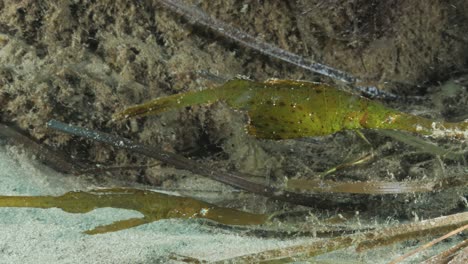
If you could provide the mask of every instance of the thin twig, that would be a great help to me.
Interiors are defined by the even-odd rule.
[[[401,262],[411,256],[425,250],[442,241],[463,231],[467,229],[468,229],[468,224],[467,224],[448,233],[426,244],[422,245],[422,246],[399,257],[390,262],[389,264],[396,264]]]
[[[76,173],[76,172],[84,169],[84,166],[76,162],[73,163],[67,160],[64,155],[50,149],[46,146],[37,142],[37,141],[28,136],[22,131],[15,127],[4,124],[0,124],[0,137],[6,138],[6,139],[14,144],[22,145],[26,148],[42,162],[54,169],[61,172],[66,173]]]
[[[104,143],[115,147],[124,149],[150,157],[171,165],[178,169],[186,170],[191,172],[234,187],[271,198],[296,204],[326,209],[330,209],[330,203],[348,210],[359,210],[362,205],[345,202],[340,203],[328,198],[323,197],[323,195],[309,196],[294,192],[284,191],[270,186],[246,180],[251,176],[247,174],[224,172],[218,171],[176,154],[154,148],[136,143],[128,139],[102,132],[74,126],[55,120],[51,120],[46,124],[49,128],[70,134],[90,139],[95,141]]]
[[[287,51],[276,46],[262,41],[255,37],[228,24],[214,18],[210,16],[198,7],[186,5],[182,1],[174,0],[158,0],[159,3],[170,10],[188,19],[192,22],[207,28],[227,38],[244,46],[255,50],[266,55],[305,69],[343,82],[349,84],[353,84],[362,83],[362,81],[348,73],[323,64],[311,61],[294,53]],[[363,93],[370,97],[388,99],[395,99],[400,97],[392,93],[380,90],[374,86],[352,86],[359,93]]]
[[[382,229],[327,239],[305,243],[289,247],[274,249],[265,251],[222,260],[215,263],[248,263],[275,260],[286,260],[292,257],[297,261],[300,260],[310,259],[311,257],[345,248],[353,245],[357,245],[356,249],[358,252],[372,248],[387,245],[406,240],[431,235],[436,235],[468,224],[468,212],[425,220],[420,222],[408,224],[403,224]]]
[[[260,52],[271,57],[278,59],[303,68],[313,72],[317,73],[348,83],[356,83],[356,78],[347,73],[319,63],[308,61],[303,57],[270,44],[263,42],[256,38],[228,24],[214,18],[213,18],[196,6],[191,6],[185,5],[182,1],[174,0],[159,0],[159,2],[169,9],[185,17],[193,22],[208,28],[220,34],[229,39]]]
[[[468,247],[468,238],[460,243],[426,260],[420,264],[434,264],[447,263],[456,256],[459,252],[461,250]]]
[[[151,164],[149,165],[136,165],[116,166],[97,166],[80,170],[79,173],[86,174],[84,173],[89,173],[93,174],[105,172],[119,171],[128,170],[138,170],[150,168],[159,165],[157,164]]]

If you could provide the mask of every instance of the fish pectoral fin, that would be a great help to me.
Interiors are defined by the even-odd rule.
[[[133,218],[124,220],[116,221],[111,224],[107,225],[98,226],[93,229],[82,232],[89,235],[101,234],[105,233],[118,231],[127,229],[138,226],[144,224],[152,222],[153,221],[149,219],[144,217],[142,218]]]

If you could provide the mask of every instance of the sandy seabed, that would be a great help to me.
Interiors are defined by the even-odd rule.
[[[99,225],[108,224],[114,221],[141,216],[139,212],[110,208],[98,209],[86,214],[74,214],[57,209],[10,208],[0,208],[0,233],[2,237],[0,244],[0,263],[151,263],[166,262],[171,254],[177,254],[211,260],[235,256],[242,253],[251,253],[275,247],[293,245],[301,240],[280,241],[276,239],[264,239],[245,237],[230,232],[218,233],[209,227],[203,225],[203,221],[170,219],[159,221],[134,228],[117,232],[90,236],[81,232]],[[74,176],[62,175],[27,158],[15,147],[0,147],[0,194],[5,195],[57,195],[73,190],[90,188],[90,186]]]

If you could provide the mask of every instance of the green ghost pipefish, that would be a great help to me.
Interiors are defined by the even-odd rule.
[[[145,190],[121,188],[116,188],[112,189],[103,189],[86,192],[85,191],[69,192],[61,196],[0,196],[0,207],[20,207],[43,208],[59,208],[66,212],[73,213],[86,213],[98,208],[111,207],[138,211],[143,214],[143,218],[133,218],[115,222],[111,224],[97,227],[91,230],[85,231],[86,234],[97,234],[117,231],[126,229],[163,219],[172,218],[206,218],[223,224],[232,225],[252,225],[263,224],[267,219],[268,215],[250,213],[228,208],[219,207],[211,204],[190,198],[176,196]]]
[[[285,139],[328,135],[343,130],[378,129],[406,131],[432,137],[450,137],[460,139],[468,139],[468,121],[455,123],[435,121],[388,108],[380,103],[335,88],[322,83],[286,80],[271,80],[264,82],[257,82],[239,79],[234,79],[217,88],[200,91],[183,93],[155,99],[146,103],[128,108],[113,117],[117,119],[151,115],[174,109],[200,104],[210,104],[220,100],[225,101],[230,107],[247,112],[250,119],[248,127],[248,133],[259,138],[270,139]]]

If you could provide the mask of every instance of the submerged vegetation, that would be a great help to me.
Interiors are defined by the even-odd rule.
[[[220,263],[229,262],[243,262],[278,261],[287,262],[299,260],[305,260],[318,255],[353,246],[358,252],[407,240],[443,234],[448,232],[448,234],[430,243],[432,245],[467,229],[468,213],[460,213],[408,224],[396,225],[363,232],[357,229],[354,234],[347,235],[344,229],[337,233],[344,233],[331,238],[314,241],[290,247],[270,250],[241,256],[230,259],[221,260]],[[234,173],[220,172],[212,168],[201,167],[178,155],[141,145],[126,139],[104,133],[72,126],[51,119],[48,125],[52,129],[106,143],[117,147],[129,149],[147,156],[159,159],[182,169],[187,169],[199,173],[203,176],[246,190],[276,199],[298,204],[320,206],[319,199],[314,200],[313,196],[302,196],[297,193],[279,190],[243,179]],[[443,188],[449,188],[455,186],[466,186],[466,175],[461,179],[457,179],[453,182],[442,181],[438,183],[420,182],[396,183],[371,182],[359,183],[307,182],[294,182],[302,187],[309,188],[316,192],[340,192],[374,194],[389,194],[423,192],[428,192]],[[208,218],[225,224],[262,224],[266,222],[267,216],[246,213],[230,209],[221,208],[219,212],[215,211],[211,217],[200,214],[206,206],[201,201],[202,207],[195,206],[196,210],[191,212],[192,216]],[[122,224],[118,222],[109,226],[99,227],[85,233],[91,234],[112,231],[147,223],[146,217],[141,219],[133,219],[126,221]],[[439,256],[444,259],[450,259],[463,248],[463,241],[450,256]],[[111,207],[128,208],[128,204],[133,204],[133,200],[126,205],[122,205],[119,198],[116,204]],[[412,254],[408,254],[397,259],[394,263],[398,263]],[[226,216],[234,218],[225,222],[219,220]],[[148,208],[158,208],[158,203]],[[161,219],[160,214],[155,214],[157,219]],[[430,246],[426,246],[415,252],[421,251]],[[169,202],[170,207],[174,206],[174,202]],[[186,211],[182,211],[186,219]],[[194,262],[200,260],[191,258]],[[163,215],[168,216],[167,210]],[[341,215],[342,220],[347,220]],[[163,207],[165,211],[168,207]]]
[[[74,174],[90,173],[95,176],[110,169],[127,182],[139,182],[170,190],[190,185],[192,176],[198,175],[234,187],[238,195],[237,208],[249,207],[248,213],[192,199],[190,191],[179,197],[141,190],[124,188],[74,192],[55,197],[0,197],[0,206],[59,208],[71,213],[84,213],[99,207],[125,208],[141,212],[145,216],[97,227],[84,233],[95,234],[116,231],[167,218],[206,218],[228,225],[259,224],[262,229],[268,215],[283,211],[285,215],[274,228],[293,236],[288,228],[297,224],[313,241],[295,247],[281,248],[237,257],[232,262],[307,259],[317,255],[352,246],[361,251],[372,247],[447,233],[467,231],[458,227],[468,224],[466,209],[468,121],[466,117],[466,83],[454,83],[443,101],[430,97],[437,93],[427,80],[445,81],[448,77],[434,76],[434,72],[453,68],[455,58],[465,63],[466,39],[452,39],[450,32],[433,31],[451,40],[450,45],[418,46],[418,32],[424,31],[424,37],[431,36],[433,30],[424,30],[424,25],[464,25],[451,21],[454,10],[463,15],[461,5],[453,4],[445,10],[443,4],[407,2],[401,4],[404,14],[401,19],[397,11],[380,22],[378,11],[385,12],[394,8],[381,1],[366,10],[367,1],[319,4],[310,8],[314,1],[298,1],[287,4],[299,9],[300,17],[293,17],[298,23],[278,36],[282,46],[297,45],[292,50],[300,51],[310,49],[308,56],[343,67],[344,71],[313,61],[265,42],[210,16],[196,6],[188,6],[177,0],[160,0],[152,2],[112,2],[115,8],[107,8],[111,1],[90,2],[86,5],[65,2],[53,8],[66,13],[50,13],[46,1],[33,18],[29,7],[11,8],[14,17],[19,13],[28,19],[10,19],[24,28],[11,27],[0,39],[6,51],[1,54],[18,54],[0,71],[2,87],[17,87],[1,92],[1,122],[18,124],[39,140],[32,140],[9,126],[0,124],[0,136],[31,148],[36,156],[55,169]],[[201,86],[209,87],[211,82],[194,78],[200,69],[220,73],[212,75],[221,83],[240,73],[248,74],[258,80],[272,77],[302,79],[312,77],[288,67],[271,67],[263,60],[253,63],[231,46],[217,58],[214,54],[223,47],[190,40],[180,24],[154,10],[161,6],[183,16],[189,21],[265,55],[324,76],[323,83],[274,79],[263,82],[234,79],[212,89],[193,91]],[[277,2],[265,1],[268,24],[280,25],[284,10],[274,8]],[[214,107],[168,113],[155,118],[137,120],[132,117],[152,115],[188,106],[214,104],[219,101],[226,103]],[[316,238],[318,226],[328,228],[322,221],[314,222],[312,218],[322,219],[330,214],[339,224],[327,231],[328,239]],[[292,43],[301,33],[296,26],[319,36],[309,48],[306,39]],[[302,21],[323,11],[345,19]],[[38,32],[29,27],[30,20],[60,25],[59,31],[44,24]],[[124,110],[110,118],[114,110],[157,96],[154,100]],[[467,247],[465,241],[447,254],[451,256]],[[205,53],[182,54],[198,47],[207,47]],[[422,104],[406,106],[399,100],[409,98]],[[416,220],[410,224],[387,224],[388,219],[407,221]],[[436,65],[442,67],[422,73],[409,68],[428,68]],[[124,10],[121,16],[108,17],[108,10]],[[215,5],[239,7],[237,3],[214,1]],[[389,27],[387,35],[379,26],[399,22],[397,27]],[[241,13],[248,12],[249,6],[258,5],[261,1],[243,5]],[[261,22],[246,19],[246,23],[261,27]],[[381,47],[400,41],[393,50]],[[163,165],[148,168],[155,158]],[[351,223],[345,215],[354,215],[357,223]],[[307,212],[295,218],[296,209]],[[66,150],[74,159],[67,159],[62,150]],[[212,185],[206,183],[205,190],[212,191]],[[13,35],[26,29],[24,36]],[[350,162],[357,155],[366,157]],[[178,175],[172,168],[185,171]],[[435,19],[427,22],[422,15]],[[375,28],[366,23],[373,19]],[[142,173],[125,173],[130,169]],[[255,206],[244,201],[251,198]],[[68,121],[63,123],[49,118]]]

